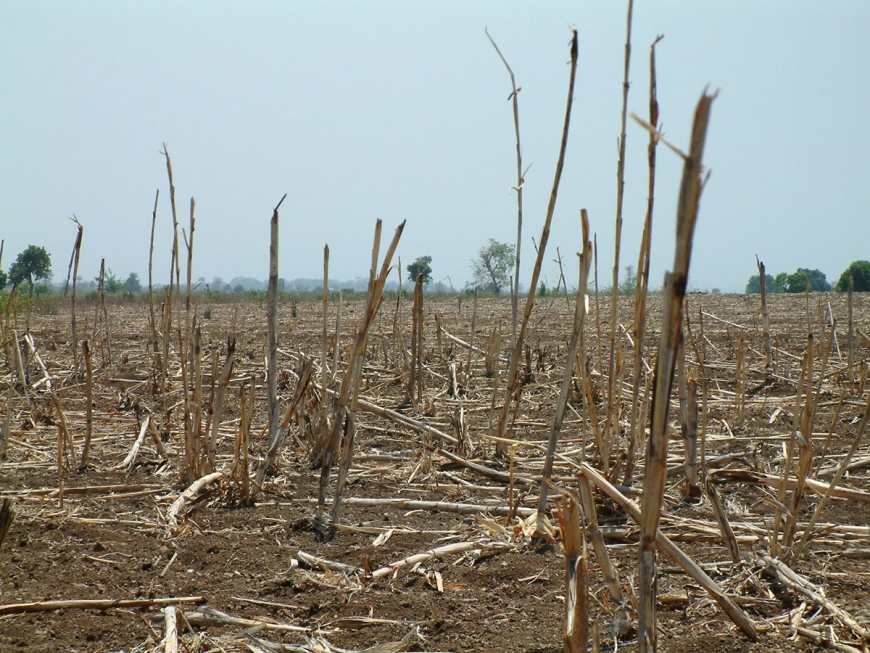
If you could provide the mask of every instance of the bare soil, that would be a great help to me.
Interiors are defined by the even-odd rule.
[[[217,467],[226,474],[185,508],[180,531],[173,533],[166,514],[186,486],[178,473],[184,435],[180,363],[172,357],[166,396],[161,395],[149,344],[148,304],[137,302],[109,305],[108,338],[94,333],[95,305],[79,302],[79,330],[90,339],[94,360],[94,433],[90,464],[83,472],[67,458],[62,507],[56,458],[60,418],[38,361],[19,339],[26,366],[26,390],[9,354],[16,338],[29,333],[50,377],[80,458],[85,429],[84,375],[73,365],[69,306],[49,303],[9,320],[0,379],[0,404],[11,419],[7,455],[0,465],[0,493],[13,500],[14,520],[0,551],[0,605],[60,600],[202,597],[203,603],[182,605],[178,613],[206,608],[259,623],[214,624],[178,619],[183,651],[398,651],[561,652],[565,599],[565,566],[556,516],[552,541],[526,535],[520,518],[352,503],[352,499],[402,499],[534,508],[539,488],[496,481],[421,447],[421,436],[398,423],[360,410],[356,453],[338,529],[327,539],[312,527],[320,470],[312,465],[310,412],[297,418],[255,506],[240,506],[238,476],[232,473],[241,383],[253,376],[258,389],[250,452],[254,466],[265,448],[265,306],[257,301],[199,297],[194,305],[203,333],[203,402],[209,407],[213,350],[222,366],[234,320],[237,332],[236,364],[222,421]],[[835,465],[852,444],[867,401],[869,348],[855,335],[853,382],[849,384],[845,297],[832,295],[772,296],[770,310],[776,374],[766,375],[757,296],[693,295],[689,301],[692,334],[702,345],[709,384],[706,459],[737,453],[729,468],[779,474],[793,429],[795,399],[808,330],[815,335],[815,385],[820,391],[812,438],[815,468]],[[745,652],[814,651],[823,646],[790,632],[790,620],[861,650],[868,646],[842,621],[791,588],[780,586],[747,562],[731,563],[707,497],[697,504],[682,501],[680,472],[669,478],[662,528],[731,595],[744,597],[744,608],[760,630],[760,642],[750,642],[674,561],[659,555],[659,651]],[[384,302],[370,343],[362,396],[453,436],[468,428],[462,447],[444,446],[463,459],[510,474],[511,456],[497,457],[491,438],[493,380],[484,374],[484,357],[470,352],[435,329],[436,313],[444,330],[481,348],[495,328],[503,332],[501,355],[508,356],[510,301],[483,298],[478,302],[475,334],[471,333],[473,300],[425,300],[424,401],[409,407],[401,376],[406,373],[394,327],[396,298]],[[161,604],[127,608],[51,610],[0,615],[0,651],[163,651],[164,617]],[[870,627],[869,505],[865,500],[833,498],[823,511],[808,549],[788,563],[863,627]],[[563,297],[538,299],[528,344],[528,369],[512,437],[529,445],[514,447],[513,473],[538,476],[562,376],[574,305]],[[280,306],[280,392],[283,402],[292,397],[303,356],[321,359],[322,304],[286,298]],[[744,484],[720,488],[743,550],[769,554],[777,489]],[[601,496],[598,517],[623,586],[630,596],[636,577],[637,530],[620,508]],[[594,556],[590,557],[590,615],[602,650],[637,646],[630,629],[615,643],[610,621],[613,609]],[[587,416],[582,400],[573,396],[562,435],[555,475],[562,486],[572,489]],[[594,302],[585,331],[601,419],[606,389],[609,306],[602,299],[600,347]],[[403,566],[378,579],[367,573],[446,544],[477,541],[478,549]],[[131,470],[121,468],[147,414],[163,436],[168,462],[147,437]],[[620,373],[624,382],[618,451],[625,449],[633,343],[623,336]],[[351,299],[342,306],[341,355],[345,356],[365,304]],[[660,309],[656,296],[649,300],[645,359],[654,364]],[[742,335],[746,360],[745,413],[738,414],[736,363]],[[363,569],[349,573],[297,564],[299,552]],[[870,333],[870,297],[856,295],[854,325]],[[849,472],[840,485],[870,492],[867,466]],[[410,342],[410,302],[403,299],[397,323],[406,347]],[[820,499],[809,492],[800,506],[798,538]],[[823,380],[818,380],[832,316],[838,321]],[[676,400],[671,454],[676,465],[682,457]],[[632,298],[620,299],[620,323],[631,332]],[[688,367],[700,376],[694,352],[688,347]],[[868,458],[866,438],[854,459]],[[329,314],[329,333],[335,330],[335,304]],[[641,465],[632,485],[640,487]]]

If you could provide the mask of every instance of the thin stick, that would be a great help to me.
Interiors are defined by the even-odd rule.
[[[115,608],[130,608],[185,603],[200,603],[205,601],[205,597],[195,596],[180,597],[124,600],[120,599],[81,600],[64,600],[14,604],[0,605],[0,615],[50,611],[68,609],[86,609],[103,610]]]
[[[93,371],[92,360],[89,341],[85,339],[82,344],[85,361],[86,375],[85,384],[86,406],[86,430],[82,453],[81,463],[78,469],[83,470],[87,467],[93,428]]]
[[[766,283],[766,273],[764,263],[758,259],[756,254],[756,261],[759,274],[762,323],[762,330],[763,344],[766,358],[765,365],[765,371],[768,375],[773,371],[772,350],[770,337],[769,320],[769,315],[767,302]]]
[[[220,424],[223,412],[225,396],[227,391],[232,373],[234,362],[234,353],[236,345],[235,332],[235,327],[233,328],[234,333],[227,339],[227,356],[223,366],[215,395],[212,420],[211,431],[208,447],[208,454],[209,472],[214,471],[216,464],[216,455]]]
[[[563,498],[564,508],[560,507],[559,520],[562,537],[566,570],[565,618],[563,637],[563,649],[565,653],[586,653],[589,638],[588,609],[588,566],[585,537],[581,538],[580,515],[580,497],[566,491]]]
[[[636,454],[640,440],[641,423],[638,419],[640,406],[640,389],[646,321],[646,304],[647,300],[651,244],[651,235],[654,201],[656,158],[658,139],[651,133],[647,149],[648,157],[648,194],[647,209],[638,259],[633,328],[635,343],[632,377],[632,402],[629,422],[628,443],[624,484],[630,487],[633,483]],[[655,48],[657,44],[664,36],[659,35],[650,47],[650,94],[649,99],[650,121],[654,126],[658,124],[659,109],[657,99]]]
[[[660,531],[655,534],[655,544],[686,571],[697,583],[701,585],[738,627],[753,641],[758,641],[758,634],[753,622],[725,592],[688,556],[681,550],[665,535]],[[585,476],[621,506],[635,523],[640,525],[642,521],[642,514],[640,508],[616,489],[596,470],[585,463],[581,463],[581,473]]]
[[[522,155],[521,151],[518,106],[518,93],[522,90],[517,88],[514,73],[510,66],[495,42],[486,29],[486,34],[510,75],[512,90],[509,98],[512,102],[515,132],[517,172],[517,184],[515,188],[517,195],[517,236],[515,252],[514,282],[511,291],[512,329],[512,345],[516,346],[517,336],[519,284],[520,272],[523,216],[523,198],[524,176],[522,168]]]
[[[615,381],[617,364],[616,357],[616,329],[618,317],[619,269],[620,257],[624,187],[625,154],[627,111],[631,46],[631,32],[633,12],[633,0],[628,1],[624,66],[623,89],[621,120],[621,131],[619,141],[619,155],[617,171],[617,196],[616,205],[614,262],[612,276],[609,363],[607,401],[604,430],[605,451],[601,452],[605,474],[609,471],[610,443],[614,440],[619,408],[614,396],[616,387]]]
[[[76,317],[76,296],[78,270],[81,246],[83,234],[83,227],[74,215],[73,220],[77,226],[77,234],[73,249],[71,256],[70,269],[68,276],[67,284],[69,284],[69,276],[71,271],[72,281],[71,310],[71,325],[73,357],[76,374],[78,374],[79,365],[78,354],[78,339]]]
[[[505,438],[508,432],[508,421],[514,396],[518,392],[517,381],[522,347],[534,302],[540,272],[550,234],[550,228],[555,208],[565,158],[573,99],[578,55],[578,32],[574,28],[571,44],[571,68],[568,95],[560,150],[546,216],[541,235],[521,325],[514,346],[510,362],[504,400],[498,426],[498,437]],[[497,453],[503,453],[507,446],[499,439],[496,446]]]
[[[542,481],[538,504],[539,515],[543,516],[546,508],[548,483],[552,472],[555,452],[562,426],[575,366],[575,359],[578,353],[580,336],[583,330],[585,314],[585,295],[589,269],[591,264],[592,252],[592,246],[589,237],[590,233],[588,215],[586,209],[581,209],[582,231],[582,244],[583,252],[580,256],[580,276],[576,300],[572,333],[568,348],[563,377],[547,448],[542,474]],[[585,371],[585,361],[581,361],[583,371]]]
[[[279,208],[287,195],[285,194],[274,208],[270,224],[270,260],[267,303],[268,347],[267,389],[268,397],[268,437],[270,443],[274,439],[278,428],[280,407],[278,403],[277,392],[278,381],[277,377],[278,319],[278,259],[279,237]]]
[[[149,252],[148,279],[149,313],[150,319],[150,336],[149,347],[152,347],[156,354],[158,350],[158,341],[154,303],[153,288],[153,261],[154,241],[159,193],[159,187],[155,195],[155,199],[152,216]]]
[[[870,422],[870,396],[868,396],[865,412],[859,425],[857,434],[849,450],[840,463],[828,488],[819,502],[800,540],[794,548],[793,553],[793,558],[797,558],[808,543],[814,527],[823,509],[833,494],[837,485],[840,481],[848,468],[850,462],[857,451]]]

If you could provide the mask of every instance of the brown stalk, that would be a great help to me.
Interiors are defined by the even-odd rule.
[[[758,634],[753,622],[740,608],[692,559],[681,550],[662,532],[655,532],[655,542],[658,547],[685,570],[689,576],[707,592],[747,637],[754,641],[758,641]],[[581,463],[581,473],[621,506],[635,523],[640,525],[642,521],[641,509],[632,501],[626,497],[596,470],[585,463]],[[639,644],[642,649],[645,640],[639,638]]]
[[[356,413],[359,396],[360,382],[367,344],[369,330],[377,315],[385,282],[391,268],[390,264],[405,225],[404,220],[397,228],[392,241],[384,258],[380,273],[376,277],[376,269],[382,221],[378,220],[376,225],[367,302],[362,322],[357,333],[348,363],[348,367],[343,377],[335,406],[330,435],[325,448],[320,478],[317,517],[320,526],[324,526],[322,517],[325,507],[326,491],[335,455],[338,451],[343,434],[345,441],[332,509],[332,522],[337,523],[341,500],[341,496],[347,472],[352,462]]]
[[[268,353],[267,383],[268,413],[268,441],[272,442],[277,434],[280,408],[277,395],[278,375],[277,353],[278,343],[278,260],[279,238],[279,208],[287,195],[285,194],[274,208],[270,224],[270,259],[267,299]]]
[[[193,337],[191,322],[192,321],[191,308],[192,265],[194,240],[195,220],[194,216],[195,206],[195,200],[191,196],[190,203],[190,209],[189,228],[190,230],[189,239],[182,228],[182,234],[187,252],[186,281],[185,304],[184,350],[190,357],[192,354],[191,341]]]
[[[633,12],[633,0],[628,1],[623,86],[623,99],[621,117],[621,131],[619,141],[619,155],[617,171],[617,195],[616,206],[614,263],[612,277],[611,310],[608,385],[604,432],[604,438],[606,450],[601,452],[604,472],[608,473],[610,461],[610,443],[614,440],[618,416],[619,406],[615,399],[615,381],[617,364],[616,357],[616,329],[618,318],[619,273],[624,189],[625,153],[628,93],[631,46],[631,31]]]
[[[85,386],[86,410],[86,430],[82,453],[81,462],[79,466],[80,471],[86,469],[88,463],[93,424],[93,369],[89,341],[85,339],[82,343],[86,371]]]
[[[574,28],[571,44],[571,67],[567,103],[560,150],[546,216],[539,243],[537,255],[531,279],[530,286],[521,324],[510,361],[503,405],[498,424],[498,438],[506,438],[508,431],[508,418],[510,414],[512,402],[519,391],[518,384],[518,373],[523,344],[535,298],[535,294],[548,240],[566,153],[578,58],[578,32]],[[506,446],[502,440],[497,440],[496,453],[504,453]]]
[[[193,384],[192,411],[190,436],[193,442],[192,450],[193,456],[191,463],[194,468],[194,474],[197,478],[203,473],[201,464],[203,444],[202,421],[202,364],[201,327],[194,325],[193,346]],[[206,455],[208,449],[206,445]]]
[[[737,563],[741,561],[741,554],[738,542],[726,514],[725,510],[718,492],[715,477],[711,475],[707,477],[705,485],[715,517],[721,531],[732,562]]]
[[[150,337],[149,346],[156,354],[159,340],[157,334],[156,319],[153,291],[153,261],[154,241],[156,222],[158,199],[159,201],[159,187],[155,195],[155,201],[152,213],[152,219],[150,240],[149,253],[148,278],[149,311],[150,321]]]
[[[57,450],[56,459],[58,483],[58,490],[59,508],[63,510],[64,504],[64,476],[63,472],[64,462],[64,439],[62,426],[58,422],[57,429]]]
[[[735,384],[735,405],[738,423],[743,424],[745,417],[745,406],[746,374],[747,374],[745,362],[745,338],[743,330],[740,330],[738,337],[738,347],[736,359]]]
[[[80,255],[83,233],[83,227],[74,215],[73,220],[77,226],[77,234],[73,249],[71,256],[70,267],[68,274],[67,284],[69,284],[69,277],[71,273],[72,279],[71,312],[71,327],[74,367],[77,375],[79,371],[78,346],[78,339],[76,318],[77,280]]]
[[[763,344],[766,358],[765,363],[765,371],[769,376],[773,371],[772,350],[770,337],[769,318],[766,289],[766,272],[764,264],[756,254],[756,261],[759,275],[762,324],[762,330]]]
[[[412,314],[411,354],[408,393],[414,406],[418,408],[422,400],[422,375],[421,364],[422,356],[421,352],[422,346],[422,323],[423,319],[422,308],[422,285],[423,275],[419,273],[415,281],[415,287]]]
[[[275,431],[275,435],[270,438],[267,452],[257,471],[253,486],[247,500],[251,504],[262,490],[266,474],[276,461],[280,447],[286,435],[287,430],[293,417],[297,412],[313,373],[313,360],[308,360],[305,364],[301,373],[293,399],[288,405],[282,418]]]
[[[514,278],[511,295],[512,323],[512,344],[516,345],[517,337],[519,284],[520,272],[523,214],[523,198],[524,176],[522,168],[522,154],[521,150],[518,107],[518,94],[521,89],[517,88],[514,72],[493,39],[485,27],[485,32],[490,41],[510,75],[512,90],[509,98],[512,102],[515,132],[516,150],[517,184],[515,188],[517,195],[517,235],[515,257]]]
[[[656,157],[658,139],[655,133],[650,132],[650,140],[647,148],[648,158],[648,199],[640,249],[638,258],[633,327],[635,345],[632,375],[632,403],[629,421],[628,444],[624,485],[632,486],[637,449],[641,438],[639,432],[642,423],[638,419],[640,396],[640,381],[643,362],[643,346],[645,334],[651,240],[651,234],[654,200]],[[664,37],[659,35],[650,47],[650,95],[649,99],[650,125],[658,126],[659,109],[657,99],[655,48],[658,42]]]
[[[561,431],[575,365],[575,358],[580,348],[579,343],[585,320],[585,295],[589,270],[592,256],[592,247],[589,237],[590,233],[588,215],[586,209],[581,209],[582,231],[582,254],[580,254],[580,272],[571,339],[568,347],[564,373],[557,402],[542,472],[542,480],[538,504],[538,513],[541,518],[546,509],[548,486],[552,472],[555,452]],[[581,373],[585,372],[585,362],[581,361]]]
[[[701,496],[701,490],[698,484],[698,458],[697,451],[698,421],[697,380],[693,372],[685,383],[687,397],[685,415],[683,422],[683,435],[686,481],[684,492],[685,497],[691,500],[699,500]],[[684,358],[681,367],[681,376],[685,376],[685,363]]]
[[[206,473],[214,471],[216,467],[216,458],[217,442],[219,435],[219,428],[223,412],[225,396],[229,385],[234,363],[234,354],[236,345],[235,332],[234,328],[234,334],[227,339],[227,355],[220,376],[214,396],[211,430],[207,455],[209,468]]]
[[[594,270],[595,311],[596,315],[596,360],[600,366],[602,358],[601,347],[602,340],[601,333],[601,317],[599,291],[598,274],[598,257],[597,234],[593,234]]]
[[[191,410],[190,373],[190,364],[185,347],[185,338],[179,329],[177,333],[181,374],[181,380],[183,400],[184,457],[183,465],[180,470],[188,486],[196,480],[196,473],[197,459],[192,435]]]
[[[774,518],[773,530],[770,536],[770,554],[775,558],[778,554],[780,530],[783,526],[782,522],[783,516],[782,507],[786,505],[787,481],[790,476],[793,462],[795,441],[798,436],[798,431],[802,409],[801,399],[805,383],[808,364],[807,356],[805,354],[802,365],[800,377],[796,393],[792,433],[786,448],[786,457],[783,467],[778,489],[776,507]],[[788,530],[788,516],[786,516],[786,524],[784,528]]]
[[[854,328],[853,313],[853,292],[854,288],[853,277],[850,276],[848,282],[847,302],[848,322],[847,344],[848,378],[850,389],[854,384],[854,360],[853,345],[854,339],[853,332]]]
[[[602,534],[599,528],[592,488],[589,479],[581,473],[577,480],[584,511],[587,531],[592,542],[593,550],[614,607],[614,625],[628,623],[629,614],[624,604],[624,596],[617,571],[611,559]]]
[[[794,541],[797,518],[804,493],[807,478],[812,469],[812,448],[811,441],[814,412],[813,387],[814,342],[812,334],[808,334],[806,392],[803,408],[801,412],[800,431],[794,435],[798,443],[798,452],[797,485],[793,491],[790,511],[786,518],[786,526],[783,537],[783,546],[789,553]]]
[[[662,333],[659,348],[651,418],[651,431],[648,443],[643,485],[642,518],[640,525],[639,568],[638,634],[640,651],[655,651],[657,639],[656,624],[656,572],[655,545],[666,478],[666,464],[668,444],[668,413],[677,352],[682,334],[683,307],[687,284],[693,237],[702,189],[702,160],[711,106],[715,96],[705,92],[698,102],[693,123],[691,143],[688,156],[684,160],[683,174],[678,203],[675,252],[673,270],[666,274],[662,312]]]
[[[478,290],[475,286],[474,290],[472,319],[469,338],[468,357],[466,371],[466,378],[470,378],[472,373],[473,357],[475,350],[474,345],[474,341],[476,333],[476,329],[478,300]]]
[[[167,171],[169,184],[171,210],[173,222],[173,244],[171,254],[170,279],[169,288],[171,294],[173,287],[173,280],[176,279],[176,292],[178,292],[179,266],[178,222],[177,215],[175,197],[175,188],[173,180],[173,174],[170,157],[165,142],[162,153],[166,160]]]
[[[563,506],[560,506],[559,515],[560,530],[562,535],[566,574],[565,619],[563,637],[563,649],[565,653],[586,653],[589,638],[588,609],[588,564],[585,538],[580,523],[580,498],[571,492],[563,491]]]
[[[816,523],[823,509],[835,491],[836,486],[841,480],[860,445],[870,422],[870,395],[867,402],[864,414],[859,425],[857,434],[847,454],[841,461],[831,482],[817,506],[800,540],[794,547],[792,557],[796,559],[809,541]]]
[[[321,422],[324,426],[327,424],[328,406],[326,401],[325,390],[329,384],[328,361],[328,316],[329,294],[328,269],[329,269],[329,246],[325,244],[324,249],[323,278],[323,293],[322,297],[323,307],[322,312],[321,357],[320,363],[321,369],[321,386],[324,390],[321,396]]]

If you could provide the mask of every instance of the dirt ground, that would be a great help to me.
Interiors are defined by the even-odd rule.
[[[362,409],[357,416],[357,445],[338,528],[329,539],[312,527],[320,470],[311,464],[310,414],[298,416],[254,506],[239,505],[239,474],[232,471],[240,415],[239,388],[252,377],[258,386],[249,453],[254,468],[264,451],[266,319],[262,300],[198,297],[194,303],[203,343],[203,405],[211,400],[214,350],[222,367],[234,321],[238,342],[218,443],[217,468],[225,475],[186,504],[174,530],[169,509],[187,485],[178,474],[184,434],[180,363],[173,357],[164,397],[149,350],[149,304],[137,301],[109,305],[107,330],[95,305],[80,302],[78,329],[90,339],[94,362],[93,435],[89,465],[80,472],[67,453],[62,506],[57,464],[60,415],[48,388],[55,390],[79,460],[86,427],[85,375],[73,364],[69,304],[47,304],[7,322],[4,362],[0,366],[0,404],[10,423],[5,460],[0,461],[0,493],[13,504],[14,520],[0,549],[0,651],[164,651],[165,618],[160,598],[175,600],[181,651],[398,651],[561,652],[566,590],[564,560],[557,518],[558,497],[551,497],[553,539],[531,537],[518,516],[496,515],[495,507],[535,507],[539,488],[494,479],[422,446],[420,434],[397,421]],[[706,369],[688,347],[687,366],[709,383],[705,454],[709,467],[780,475],[789,443],[808,329],[814,335],[817,409],[812,429],[813,477],[825,483],[855,438],[870,391],[867,374],[870,349],[855,334],[853,380],[849,382],[845,296],[822,294],[771,297],[770,312],[775,374],[766,373],[757,295],[690,295],[690,324]],[[822,511],[808,548],[787,563],[855,622],[855,626],[746,561],[732,563],[706,495],[698,504],[683,501],[678,403],[673,401],[670,475],[661,529],[740,604],[759,629],[759,642],[751,642],[676,562],[659,553],[659,650],[721,652],[815,651],[833,642],[867,651],[855,629],[870,628],[870,504],[863,495],[832,499]],[[514,424],[512,456],[496,456],[491,431],[494,380],[485,374],[485,359],[436,330],[436,314],[446,333],[483,349],[495,328],[504,334],[498,352],[509,355],[510,307],[508,300],[480,299],[472,329],[473,300],[469,297],[425,301],[423,401],[415,406],[406,401],[402,348],[411,342],[410,300],[384,302],[370,343],[362,393],[367,400],[462,439],[444,451],[504,474],[539,476],[570,335],[574,304],[562,296],[540,298],[533,316],[522,399]],[[279,390],[284,405],[293,395],[303,356],[321,360],[322,304],[285,297],[280,307]],[[756,557],[769,553],[778,489],[740,482],[719,487],[742,550]],[[638,529],[618,506],[599,494],[598,519],[634,618]],[[615,642],[611,600],[593,554],[589,561],[590,623],[602,651],[637,646],[631,626]],[[573,490],[589,415],[581,398],[571,397],[554,474],[559,484]],[[599,328],[594,302],[585,330],[599,411],[606,395],[609,305],[601,300]],[[4,613],[4,606],[30,601],[141,599],[147,605]],[[623,335],[620,372],[624,385],[616,453],[624,449],[630,402],[633,341]],[[355,298],[343,303],[340,356],[346,356],[365,303]],[[147,415],[161,437],[168,461],[147,436],[130,469],[122,466]],[[383,503],[391,499],[484,505],[489,511],[464,513]],[[660,301],[649,299],[644,357],[652,366],[657,347]],[[839,485],[870,493],[868,465],[849,470]],[[21,339],[26,384],[14,368],[10,344],[30,333],[38,359]],[[870,333],[870,296],[856,295],[854,325]],[[819,494],[806,493],[797,521],[798,540],[819,501]],[[462,542],[467,550],[399,565],[405,558]],[[619,323],[631,332],[632,298],[620,298]],[[307,562],[304,554],[353,567],[342,570]],[[820,634],[821,644],[790,630],[790,623]],[[638,502],[642,465],[634,476],[632,498]],[[867,436],[853,460],[868,460]],[[331,304],[328,329],[334,334],[337,315]],[[837,326],[827,355],[832,316]],[[496,410],[504,400],[501,387],[495,397]]]

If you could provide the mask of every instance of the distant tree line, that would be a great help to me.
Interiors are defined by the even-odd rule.
[[[844,292],[848,290],[850,276],[853,281],[853,290],[857,292],[870,292],[870,261],[858,260],[851,263],[840,276],[836,284],[832,288],[824,273],[817,269],[798,268],[793,274],[781,272],[775,275],[765,274],[765,290],[769,293],[799,293],[807,291],[814,292],[825,292],[833,290],[839,292]],[[760,275],[753,275],[749,279],[745,289],[745,293],[760,293]]]

